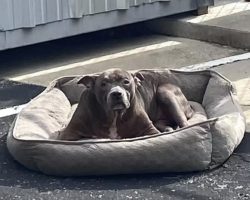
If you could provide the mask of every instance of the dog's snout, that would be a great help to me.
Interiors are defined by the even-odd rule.
[[[127,109],[130,105],[128,94],[127,94],[125,89],[119,86],[114,86],[116,87],[111,88],[110,92],[108,94],[107,98],[107,102],[110,108],[114,110],[116,110]]]
[[[122,93],[119,91],[115,91],[111,93],[111,96],[114,98],[121,98],[122,97]]]

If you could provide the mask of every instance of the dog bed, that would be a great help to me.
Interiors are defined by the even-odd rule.
[[[195,111],[194,115],[190,120],[190,126],[173,131],[169,133],[163,133],[130,139],[115,140],[105,139],[92,139],[76,141],[61,141],[56,139],[58,131],[65,127],[73,113],[84,87],[76,84],[80,77],[65,77],[57,79],[50,84],[47,89],[29,103],[17,116],[9,132],[7,139],[7,146],[9,151],[14,158],[23,165],[30,169],[42,172],[49,175],[72,176],[119,174],[143,173],[178,172],[185,172],[206,170],[217,167],[225,162],[242,140],[245,130],[245,119],[238,103],[235,90],[231,82],[219,74],[213,71],[186,72],[171,70],[179,79],[179,85]],[[165,74],[166,70],[156,70],[160,73]]]

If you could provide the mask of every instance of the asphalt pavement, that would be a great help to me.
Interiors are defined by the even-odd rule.
[[[156,34],[145,30],[140,23],[139,25],[130,26],[61,40],[0,52],[1,73],[0,88],[0,109],[3,109],[24,104],[28,102],[43,90],[50,81],[60,76],[90,73],[100,71],[112,67],[121,67],[127,69],[152,68],[180,68],[186,66],[246,53],[246,50],[188,39]],[[15,116],[15,115],[0,118],[0,199],[33,199],[82,199],[86,200],[91,199],[123,200],[128,199],[178,199],[182,200],[191,199],[205,200],[210,199],[250,199],[250,137],[248,132],[240,145],[229,159],[221,167],[208,171],[191,173],[130,175],[116,176],[81,177],[68,177],[64,178],[44,175],[27,169],[12,159],[6,147],[6,136]],[[213,69],[219,71],[233,81],[238,81],[249,78],[249,67],[250,59],[214,67]]]

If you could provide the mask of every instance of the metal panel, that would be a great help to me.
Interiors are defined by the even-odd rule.
[[[1,30],[13,29],[14,28],[13,13],[13,9],[12,0],[2,0],[0,6],[0,26]]]
[[[98,0],[105,2],[96,7],[95,5],[99,1],[87,0],[0,0],[0,50],[8,49],[65,37],[109,28],[147,20],[197,9],[198,7],[203,6],[212,5],[214,1],[212,0],[149,0],[145,1],[139,0]],[[119,9],[128,9],[122,12],[116,11],[112,11]],[[77,20],[69,18],[80,18]],[[38,24],[47,24],[42,26]],[[139,6],[134,6],[139,4]]]
[[[172,1],[170,0],[130,0],[129,4],[131,5],[129,6],[138,6],[143,4],[156,2],[167,1]]]
[[[164,2],[169,1],[171,0],[151,0],[151,2]]]
[[[20,0],[17,0],[13,1],[13,14],[14,24],[14,28],[25,27],[34,27],[36,24],[35,9],[35,5],[33,0],[25,0],[27,1]]]
[[[129,0],[117,0],[117,9],[128,9],[130,7],[129,2]]]
[[[6,45],[7,41],[6,34],[6,32],[1,32],[0,30],[0,50],[4,50],[5,49],[10,48],[10,47]]]
[[[145,3],[149,3],[149,1],[147,0],[137,0],[137,5],[140,5]]]
[[[29,28],[34,27],[37,25],[58,21],[71,18],[80,18],[85,15],[94,14],[115,10],[124,9],[129,9],[130,7],[137,6],[147,3],[151,3],[157,1],[170,1],[168,0],[0,0],[0,30],[11,30],[21,28]]]
[[[93,13],[98,13],[106,11],[106,5],[107,7],[106,2],[105,0],[92,0],[91,3],[92,3]]]
[[[69,11],[69,16],[66,18],[80,18],[84,15],[86,15],[90,13],[90,0],[62,0],[64,1],[63,5],[63,9],[64,17],[66,17],[65,14],[65,12]],[[65,3],[69,2],[68,3],[68,4]]]
[[[45,14],[47,13],[45,13],[46,7],[45,0],[36,0],[34,4],[35,4],[35,12],[34,10],[35,20],[36,24],[41,24],[46,23],[46,18]]]
[[[155,3],[145,4],[142,6],[133,6],[129,9],[125,11],[119,12],[104,12],[96,14],[91,15],[87,15],[77,20],[73,19],[69,19],[57,21],[41,26],[37,26],[33,28],[25,29],[20,29],[8,31],[0,31],[0,50],[18,47],[26,45],[33,44],[46,41],[80,34],[109,28],[123,25],[147,20],[189,11],[194,10],[203,5],[197,4],[197,0],[174,0],[164,3]],[[213,2],[213,0],[202,0],[206,1],[204,5],[210,2]],[[39,0],[40,4],[43,1]],[[68,8],[70,6],[65,6]]]
[[[129,3],[130,6],[135,6],[136,5],[136,1],[138,0],[130,0]]]
[[[106,0],[107,4],[107,9],[108,11],[113,10],[115,10],[117,7],[117,0]]]
[[[58,21],[62,19],[62,4],[61,0],[47,0],[45,1],[46,7],[46,22],[49,22]]]

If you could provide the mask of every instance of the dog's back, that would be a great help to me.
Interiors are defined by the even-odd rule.
[[[161,99],[159,93],[159,87],[165,92],[163,93],[168,93],[167,98],[168,100],[173,98],[177,102],[181,109],[185,114],[188,120],[192,116],[193,112],[186,98],[179,87],[178,78],[168,70],[154,70],[156,71],[148,70],[142,70],[138,72],[143,79],[140,83],[140,85],[137,89],[137,94],[142,100],[143,105],[150,119],[154,122],[158,121],[162,119],[166,120],[166,119],[170,121],[171,125],[173,121],[173,116],[169,115],[168,111],[162,108],[161,100],[165,102],[165,108],[166,106],[166,98],[162,100]],[[175,114],[172,111],[171,114]],[[172,102],[170,104],[172,107]],[[169,110],[171,109],[169,106]]]

